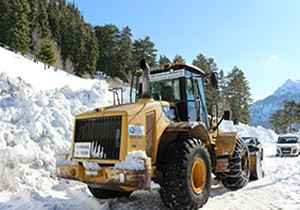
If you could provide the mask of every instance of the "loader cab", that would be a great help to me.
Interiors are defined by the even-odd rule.
[[[168,64],[161,68],[150,70],[150,94],[152,99],[159,101],[167,101],[170,105],[169,109],[165,107],[165,112],[168,118],[173,121],[200,121],[204,123],[207,129],[209,129],[209,123],[204,91],[203,84],[203,77],[205,76],[202,70],[194,66],[183,63]],[[134,103],[140,98],[140,94],[142,91],[142,86],[140,78],[139,80],[140,73],[133,75],[131,93],[131,102]]]

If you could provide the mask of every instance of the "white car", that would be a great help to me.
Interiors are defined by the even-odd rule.
[[[277,141],[276,142],[276,156],[285,156],[283,155],[290,156],[298,156],[300,153],[300,140],[299,136],[295,135],[285,135],[283,136],[279,136]]]

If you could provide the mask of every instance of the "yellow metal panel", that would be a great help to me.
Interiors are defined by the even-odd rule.
[[[135,150],[142,150],[147,151],[147,138],[149,143],[150,138],[147,133],[147,127],[146,118],[149,114],[153,113],[153,117],[148,119],[149,124],[152,119],[153,125],[152,130],[153,128],[152,141],[152,162],[155,162],[156,157],[157,153],[158,144],[163,132],[164,132],[166,127],[171,123],[165,116],[162,111],[162,105],[168,105],[168,102],[156,101],[152,99],[142,99],[137,102],[139,103],[143,103],[143,108],[139,110],[139,112],[128,116],[128,125],[136,125],[143,126],[145,130],[145,136],[132,136],[128,135],[128,139],[129,143],[127,152]]]
[[[256,173],[257,161],[257,155],[250,155],[250,174],[255,174]]]
[[[143,104],[141,103],[137,103],[133,104],[124,104],[116,106],[105,107],[101,108],[96,108],[95,110],[81,114],[76,116],[77,119],[83,119],[95,117],[104,116],[113,116],[126,115],[130,115],[138,112],[143,108]]]
[[[84,174],[84,170],[83,166],[77,165],[58,165],[60,172],[59,176],[63,178],[79,180],[83,180]]]
[[[216,138],[216,154],[217,156],[224,155],[229,155],[233,154],[235,146],[238,133],[236,132],[219,132],[218,136]]]
[[[96,184],[109,186],[110,185],[115,185],[122,186],[123,189],[128,189],[132,188],[137,189],[150,189],[151,175],[152,170],[151,165],[151,161],[150,157],[145,159],[140,159],[144,161],[144,165],[145,169],[143,170],[116,169],[104,167],[100,170],[92,170],[86,169],[80,165],[60,165],[56,166],[60,169],[60,173],[58,176],[62,178],[71,179],[81,181],[87,183],[96,183]],[[125,176],[125,179],[120,178]]]
[[[145,113],[147,110],[149,105],[147,104],[143,104],[142,109],[141,108],[138,112],[128,116],[128,122],[126,126],[126,135],[128,139],[128,143],[126,148],[124,148],[124,153],[125,153],[136,150],[141,150],[145,151],[146,149],[146,137],[145,132],[146,120]],[[130,135],[129,132],[129,126],[138,126],[143,128],[144,135]]]
[[[125,159],[126,155],[131,151],[138,150],[148,151],[148,155],[152,158],[152,163],[155,163],[159,141],[162,135],[166,128],[171,122],[165,116],[162,110],[162,106],[165,105],[165,106],[170,105],[166,102],[160,101],[155,101],[152,99],[140,99],[137,103],[133,104],[127,104],[114,107],[107,107],[101,110],[100,109],[96,110],[76,116],[76,119],[83,119],[99,117],[118,116],[122,116],[121,134],[120,155],[119,160],[96,159],[80,158],[71,158],[71,160],[78,162],[82,162],[86,160],[102,164],[114,164],[120,161]],[[144,130],[144,135],[129,135],[129,125],[138,126],[143,126]],[[75,134],[73,131],[73,139],[70,154],[73,155],[74,140]],[[96,178],[83,178],[86,181],[91,182]],[[74,124],[74,131],[75,131],[76,124]]]
[[[147,114],[146,119],[146,153],[148,157],[152,157],[153,153],[153,143],[154,121],[154,112],[151,112]]]

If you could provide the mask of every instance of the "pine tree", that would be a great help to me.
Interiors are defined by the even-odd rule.
[[[75,21],[74,28],[73,27],[74,33],[73,40],[71,40],[73,43],[71,54],[71,58],[74,64],[74,71],[75,75],[79,76],[83,76],[88,71],[85,69],[86,57],[88,53],[89,53],[86,48],[87,41],[86,39],[88,36],[84,27],[84,22],[81,21],[76,19],[79,17],[75,17],[76,23]],[[88,74],[92,72],[91,70]]]
[[[7,23],[6,22],[8,28],[9,28],[5,34],[6,38],[4,39],[5,41],[4,45],[5,44],[15,51],[18,51],[24,54],[29,51],[30,35],[30,23],[28,17],[30,10],[27,0],[9,0],[7,6],[8,4]]]
[[[61,27],[60,23],[65,19],[63,12],[63,11],[60,10],[60,6],[61,2],[57,0],[49,0],[47,11],[48,17],[49,28],[51,32],[52,36],[52,40],[54,41],[56,45],[56,49],[57,61],[54,67],[57,69],[64,69],[67,71],[65,63],[66,63],[63,58],[61,46],[62,44],[62,36],[64,28],[65,27]]]
[[[35,55],[35,59],[40,61],[44,63],[46,70],[46,66],[51,66],[55,64],[57,59],[55,52],[55,47],[53,43],[48,39],[44,39],[40,42],[40,46],[39,46]]]
[[[297,122],[297,111],[298,105],[294,100],[290,101],[285,100],[284,103],[284,109],[286,116],[286,120],[289,127],[289,132],[291,132],[291,133],[296,131],[296,128],[294,126]]]
[[[120,32],[117,26],[113,25],[106,25],[104,26],[96,26],[95,29],[96,36],[98,40],[99,51],[99,55],[97,63],[97,70],[105,73],[109,76],[114,77],[119,76],[120,78],[121,72],[120,74],[121,65],[119,61],[120,57],[119,56]]]
[[[151,41],[149,36],[147,36],[143,39],[139,39],[134,41],[133,46],[133,69],[135,70],[139,68],[139,64],[141,60],[142,59],[146,59],[150,67],[154,67],[157,66],[156,59],[156,53],[157,51],[153,42]]]
[[[57,13],[53,12],[54,13],[53,15],[50,11],[49,16],[49,22],[52,33],[55,39],[60,46],[62,49],[62,47],[64,40],[68,38],[68,30],[67,32],[68,21],[67,17],[68,11],[67,6],[65,0],[58,0],[58,6],[57,4],[58,10],[58,12]],[[57,19],[58,23],[57,23],[56,23],[55,17],[52,16],[56,16],[58,20]],[[57,0],[51,0],[53,1],[57,1]]]
[[[50,31],[51,31],[52,37],[58,44],[61,44],[62,40],[62,32],[63,28],[60,27],[60,19],[63,19],[62,11],[59,10],[59,6],[56,0],[50,0],[48,6],[47,10],[49,27]]]
[[[129,81],[131,76],[133,72],[132,65],[132,37],[131,30],[128,26],[124,28],[123,28],[120,34],[119,45],[119,53],[118,51],[119,57],[119,61],[121,66],[120,73],[125,76],[123,76],[119,77],[124,80]]]
[[[200,54],[195,57],[197,58],[193,60],[192,64],[198,67],[202,70],[203,70],[205,74],[210,73],[210,70],[208,61],[204,55],[200,53]]]
[[[219,91],[219,85],[217,88],[212,86],[214,85],[212,84],[211,83],[211,79],[210,81],[211,75],[208,75],[208,77],[206,80],[207,85],[204,87],[205,91],[208,95],[208,99],[209,105],[208,110],[212,112],[217,110],[210,110],[212,109],[212,105],[218,103],[216,104],[220,104],[221,93]],[[209,69],[207,73],[213,73],[217,74],[218,70],[217,64],[215,62],[213,58],[207,58],[208,67]],[[218,113],[220,114],[219,116],[224,113]]]
[[[210,81],[210,74],[214,72],[217,73],[218,69],[217,66],[212,58],[207,58],[202,54],[201,53],[195,57],[197,58],[193,60],[192,64],[200,68],[207,76],[203,78],[204,84],[205,84],[204,87],[208,112],[212,114],[212,112],[215,110],[212,110],[212,105],[217,103],[220,97],[219,98],[219,94],[218,90],[213,87]],[[214,115],[216,114],[215,112]]]
[[[8,43],[7,38],[8,38],[8,34],[7,33],[10,27],[9,20],[9,0],[0,0],[0,42],[1,46],[9,44]]]
[[[159,60],[159,62],[158,62],[160,66],[171,63],[170,59],[169,59],[164,55],[160,55]]]
[[[225,110],[230,110],[230,108],[229,104],[226,99],[226,96],[229,95],[225,92],[227,91],[226,86],[227,84],[225,75],[223,70],[221,69],[218,74],[218,87],[219,103],[218,102],[219,109],[219,115],[220,117]]]
[[[30,21],[30,52],[33,53],[38,44],[39,39],[40,39],[38,35],[38,12],[39,14],[38,7],[38,0],[28,0],[29,7],[31,8],[30,12],[28,16],[28,17]]]
[[[96,70],[96,65],[98,57],[98,42],[92,27],[90,24],[85,24],[85,30],[83,33],[82,41],[82,45],[83,45],[80,52],[81,56],[79,60],[78,59],[78,64],[77,69],[75,69],[76,74],[80,76],[82,76],[85,74],[91,75],[92,77]]]
[[[236,124],[239,122],[247,124],[249,124],[250,120],[249,106],[252,101],[250,92],[250,88],[247,80],[246,79],[242,70],[235,66],[232,70],[228,75],[227,78],[228,78],[228,82],[226,88],[226,100],[228,101],[230,108],[232,112],[232,116],[234,124]]]
[[[32,7],[31,12],[29,15],[31,19],[31,42],[30,47],[33,54],[35,54],[37,49],[40,45],[40,42],[44,39],[51,39],[52,37],[51,31],[49,26],[47,9],[48,7],[48,1],[46,0],[29,0],[29,5]]]
[[[176,63],[185,62],[185,59],[180,55],[176,54],[173,60],[173,63]]]
[[[66,12],[65,20],[63,20],[63,24],[67,24],[62,34],[62,41],[61,50],[62,56],[65,62],[65,67],[67,61],[71,61],[73,63],[72,67],[75,74],[79,76],[87,75],[91,75],[95,71],[94,60],[96,55],[97,58],[97,50],[93,50],[97,47],[95,36],[94,38],[94,33],[89,25],[90,24],[86,24],[80,12],[72,2],[65,7],[64,6],[61,8],[66,9],[67,13]]]
[[[296,113],[296,117],[295,122],[298,124],[300,124],[300,103],[297,104]]]
[[[283,133],[283,134],[287,132],[288,126],[288,121],[286,119],[286,112],[283,110],[277,110],[270,118],[270,120],[269,120],[273,127],[275,132],[278,134]]]
[[[63,61],[64,70],[70,73],[74,73],[74,64],[72,60],[71,61],[72,53],[71,55],[72,48],[72,44],[73,36],[72,31],[69,31],[71,27],[70,23],[71,21],[71,16],[70,11],[69,11],[65,0],[50,0],[52,1],[56,1],[55,4],[58,8],[58,12],[56,14],[51,14],[55,11],[49,13],[49,24],[54,38],[57,43],[61,53],[61,58]],[[58,18],[57,28],[55,25],[54,15]]]
[[[298,131],[296,125],[300,123],[300,103],[296,103],[294,100],[290,101],[285,100],[284,102],[283,100],[284,108],[280,109],[275,112],[270,118],[270,122],[276,133],[285,133],[290,132],[290,133]]]

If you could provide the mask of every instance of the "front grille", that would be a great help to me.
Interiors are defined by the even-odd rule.
[[[290,154],[291,152],[291,148],[281,148],[282,153],[285,154]]]
[[[75,131],[75,136],[74,141],[76,147],[76,143],[87,143],[90,148],[89,154],[89,158],[94,158],[118,160],[120,151],[121,132],[122,116],[114,116],[112,117],[104,117],[84,119],[80,119],[76,120]]]

